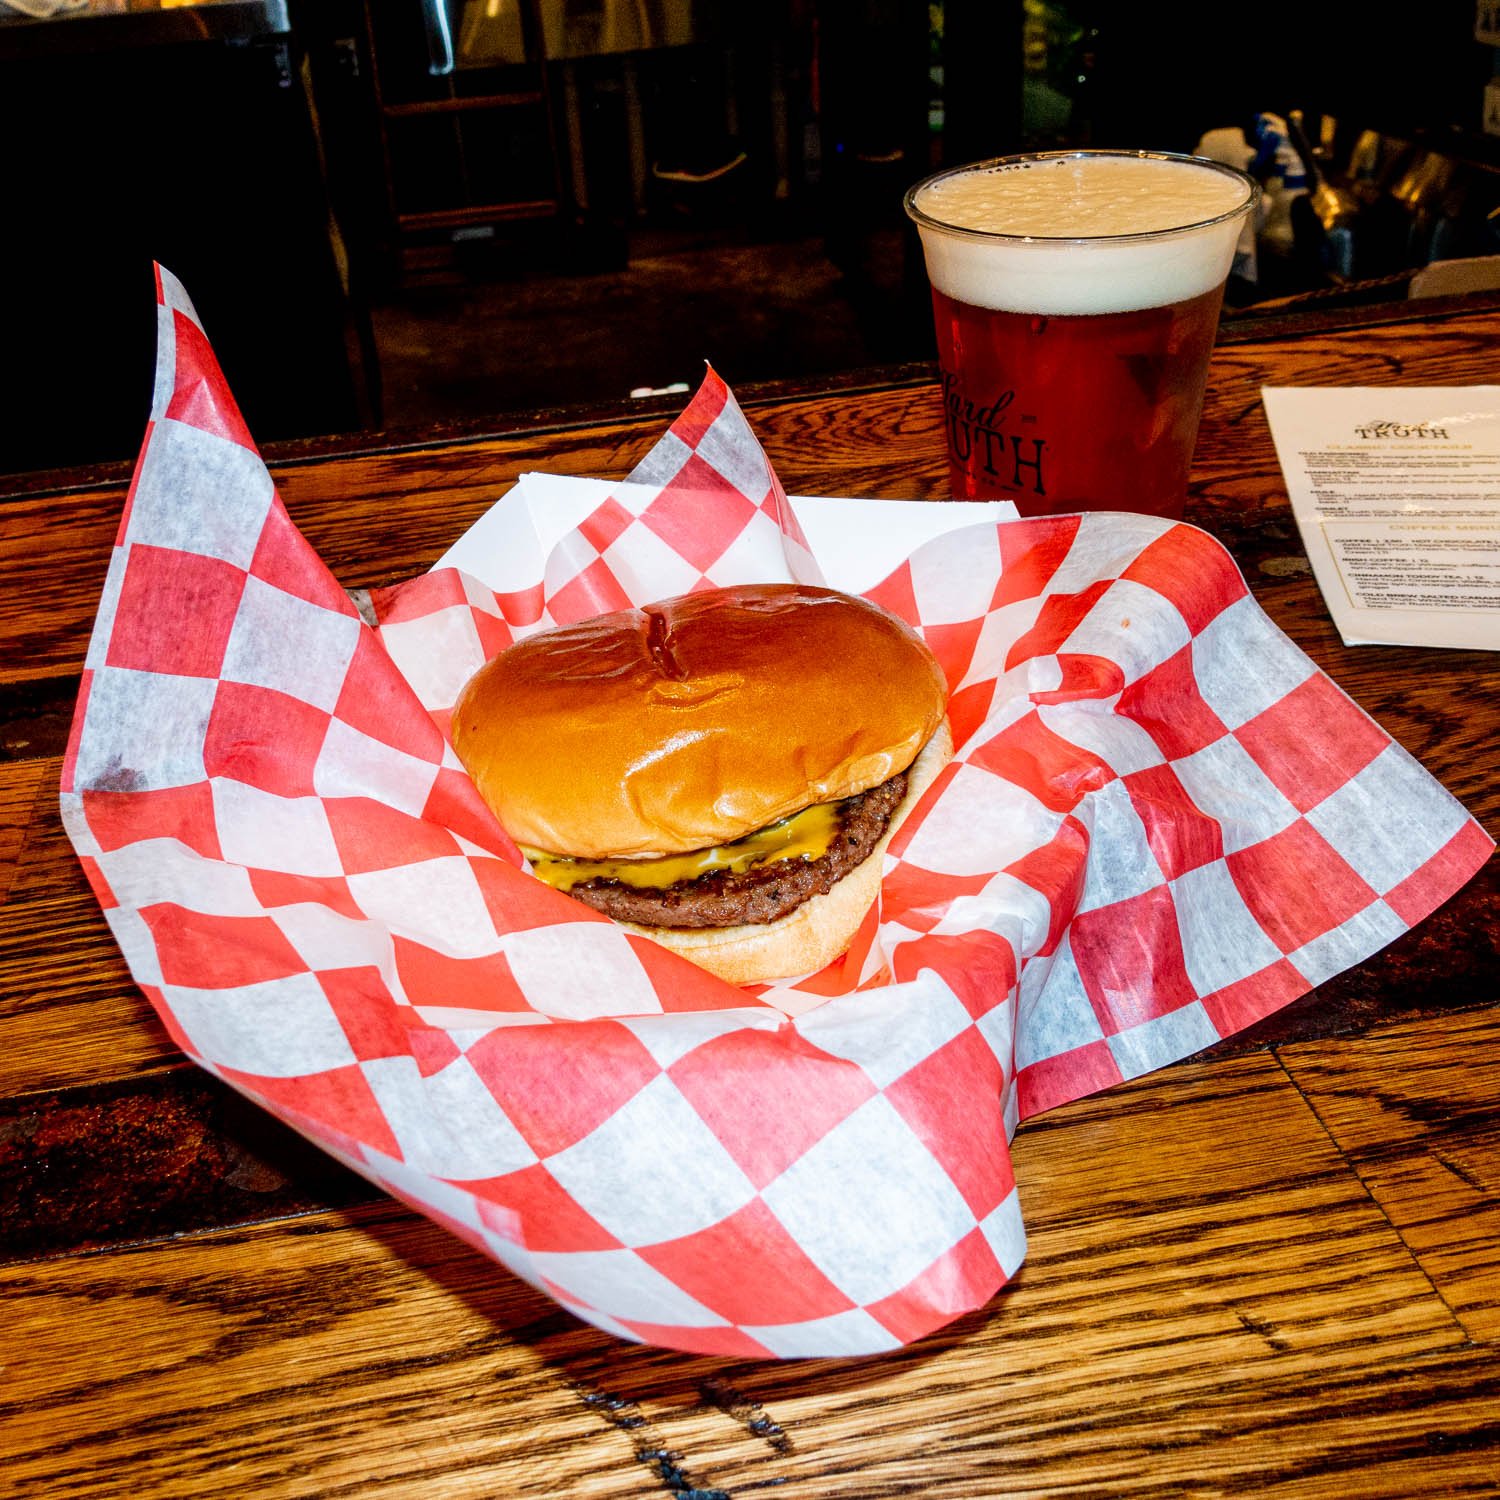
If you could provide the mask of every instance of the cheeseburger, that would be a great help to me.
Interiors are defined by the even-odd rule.
[[[736,984],[813,972],[845,951],[878,894],[885,846],[907,811],[952,753],[943,673],[929,649],[907,625],[869,602],[830,590],[794,585],[749,585],[709,590],[539,633],[492,658],[465,686],[452,717],[454,747],[480,792],[541,879]]]

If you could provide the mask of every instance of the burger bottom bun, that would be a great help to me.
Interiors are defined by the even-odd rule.
[[[812,897],[776,922],[720,928],[670,929],[623,922],[618,925],[677,953],[734,985],[756,983],[814,973],[846,952],[880,892],[886,847],[916,802],[953,755],[951,732],[945,718],[909,768],[907,793],[871,854],[828,892]]]

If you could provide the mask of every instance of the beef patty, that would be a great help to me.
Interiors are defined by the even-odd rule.
[[[827,851],[816,859],[794,858],[762,863],[739,873],[721,869],[665,888],[633,887],[613,878],[598,877],[570,886],[569,893],[616,920],[666,928],[712,928],[773,922],[813,896],[828,892],[836,882],[870,855],[906,794],[906,773],[900,773],[874,788],[837,804],[838,829]]]

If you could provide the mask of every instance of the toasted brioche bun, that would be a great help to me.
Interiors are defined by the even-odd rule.
[[[906,769],[932,737],[945,712],[946,684],[935,658],[909,626],[870,603],[835,591],[797,585],[748,585],[698,593],[538,633],[491,659],[465,686],[452,717],[454,748],[501,824],[518,843],[576,859],[647,858],[726,844],[812,805],[855,795]]]
[[[909,770],[907,793],[871,854],[827,892],[812,897],[775,922],[719,928],[672,929],[620,923],[628,930],[647,937],[733,984],[761,983],[817,972],[847,950],[880,892],[886,848],[910,810],[952,756],[953,746],[948,724],[943,719]]]

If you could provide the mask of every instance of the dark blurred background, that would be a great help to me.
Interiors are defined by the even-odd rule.
[[[931,358],[931,331],[919,250],[900,209],[903,190],[934,168],[1016,149],[1089,144],[1195,151],[1209,138],[1264,178],[1279,217],[1230,287],[1231,315],[1318,296],[1391,296],[1428,261],[1500,253],[1500,52],[1475,19],[1497,8],[1467,0],[1375,7],[1349,0],[1279,8],[1035,0],[770,0],[755,6],[659,0],[96,0],[41,21],[0,10],[0,197],[11,381],[0,417],[0,473],[107,463],[133,457],[149,406],[154,334],[153,259],[184,280],[259,442],[495,420],[514,410],[607,401],[698,379],[707,359],[734,385]]]

